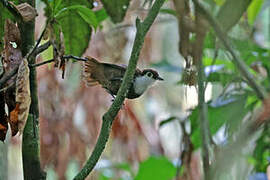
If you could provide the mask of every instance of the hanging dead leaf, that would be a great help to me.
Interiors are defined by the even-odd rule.
[[[17,134],[18,130],[18,120],[19,108],[19,104],[16,104],[16,106],[14,110],[10,112],[8,121],[10,125],[11,129],[11,133],[13,137],[14,136]]]
[[[0,92],[0,140],[3,141],[5,140],[6,134],[8,129],[8,125],[7,116],[5,110],[4,92]]]
[[[65,71],[66,62],[64,58],[61,58],[60,67],[58,68],[62,70],[62,79],[64,79]]]
[[[3,68],[5,73],[11,71],[12,69],[20,64],[22,60],[21,45],[21,38],[19,28],[13,22],[8,19],[7,19],[5,23],[5,31],[4,42],[5,44],[4,51]]]
[[[1,122],[0,127],[0,140],[3,141],[5,140],[8,128],[8,124],[6,120],[5,124],[2,124]]]
[[[65,71],[66,61],[63,57],[65,53],[65,51],[64,40],[63,35],[60,31],[59,37],[55,39],[59,39],[58,41],[54,41],[55,43],[53,44],[54,50],[53,56],[54,54],[55,67],[56,67],[62,70],[62,79],[64,79]]]
[[[30,107],[31,102],[30,89],[29,73],[29,69],[27,59],[23,59],[19,67],[16,82],[16,109],[18,104],[19,108],[18,119],[18,128],[20,132],[21,134],[23,130],[27,119]]]
[[[13,22],[8,19],[7,19],[5,23],[5,30],[4,43],[5,47],[4,48],[4,52],[3,67],[4,73],[8,73],[21,64],[23,57],[22,59],[21,44],[21,38],[19,28]],[[4,100],[8,107],[9,114],[8,119],[8,121],[10,125],[12,133],[13,136],[17,134],[18,130],[18,125],[19,105],[16,101],[16,76],[14,76],[10,79],[9,79],[5,85],[5,86],[9,88],[4,92]]]
[[[16,5],[12,2],[9,2],[17,11],[21,16],[22,17],[24,22],[28,22],[33,20],[37,15],[38,17],[38,14],[35,8],[32,7],[32,6],[27,3],[23,3],[18,5]]]

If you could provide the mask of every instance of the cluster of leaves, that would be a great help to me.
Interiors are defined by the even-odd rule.
[[[42,0],[46,5],[45,10],[45,14],[47,18],[51,28],[52,33],[56,36],[54,39],[57,43],[60,39],[60,32],[63,32],[65,49],[67,54],[71,54],[80,56],[85,50],[88,46],[92,31],[91,27],[95,30],[100,26],[102,21],[106,19],[109,15],[114,23],[122,21],[125,15],[127,9],[129,5],[129,0],[125,0],[117,1],[118,0],[110,1],[102,1],[105,10],[102,8],[93,12],[92,8],[94,7],[94,1],[79,0],[79,1],[56,0],[52,1],[46,0]]]
[[[247,86],[246,81],[241,75],[233,63],[228,51],[221,44],[217,39],[213,31],[207,33],[204,43],[203,63],[205,67],[206,81],[223,88],[222,92],[217,99],[207,103],[209,125],[211,137],[215,136],[220,129],[224,130],[225,141],[222,143],[226,143],[230,136],[232,138],[244,123],[244,118],[248,113],[252,112],[261,104],[259,99],[255,96],[253,91]],[[270,77],[269,64],[270,66],[269,60],[270,56],[269,51],[269,47],[263,47],[255,42],[256,41],[251,30],[254,28],[256,19],[262,9],[264,2],[263,0],[253,0],[250,4],[247,10],[247,16],[242,18],[239,22],[229,34],[228,39],[231,41],[235,51],[236,51],[249,67],[249,71],[253,74],[257,81],[269,91],[269,81]],[[253,154],[252,163],[254,165],[257,172],[265,172],[267,167],[269,164],[269,145],[267,145],[267,138],[269,141],[269,126],[266,126],[256,143],[256,147]],[[189,118],[191,126],[190,140],[195,150],[198,148],[202,147],[198,117],[199,117],[198,108],[197,107],[191,111]],[[217,9],[224,5],[225,1],[214,1],[210,0],[204,2],[205,7]],[[170,9],[164,9],[163,12],[177,17],[177,11]],[[165,66],[172,71],[175,67],[168,63],[165,59],[160,65]],[[175,120],[175,118],[171,118],[164,122]]]

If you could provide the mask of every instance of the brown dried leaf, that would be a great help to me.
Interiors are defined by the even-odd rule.
[[[21,46],[21,39],[20,32],[17,26],[11,21],[7,19],[5,23],[5,32],[4,41],[5,45],[4,50],[4,54],[3,65],[4,73],[8,73],[14,69],[16,67],[21,64],[23,57],[22,59]],[[5,92],[4,97],[5,103],[6,103],[8,107],[9,115],[8,121],[10,124],[13,137],[18,131],[18,114],[19,108],[17,104],[16,103],[16,88],[15,86],[16,76],[14,76],[5,84],[8,88]]]
[[[0,140],[3,141],[5,140],[8,128],[8,124],[6,120],[6,119],[4,119],[5,121],[3,122],[5,122],[3,125],[1,121],[0,125]]]
[[[27,119],[30,107],[31,102],[30,89],[29,73],[29,69],[27,59],[23,59],[19,67],[16,82],[16,102],[19,107],[18,120],[18,128],[20,132],[21,134],[23,130]]]
[[[53,44],[54,48],[54,53],[55,67],[56,67],[62,70],[62,79],[64,79],[65,71],[66,60],[63,57],[65,53],[65,49],[63,36],[60,32],[60,42],[58,42],[58,44],[59,45]]]
[[[62,79],[64,79],[65,71],[66,62],[65,59],[61,58],[59,70],[60,68],[62,71]]]
[[[6,134],[8,129],[8,125],[7,116],[5,110],[4,92],[0,92],[0,140],[3,141],[5,140]]]
[[[16,104],[16,106],[14,110],[10,112],[8,121],[10,125],[12,134],[12,136],[15,136],[17,134],[18,130],[18,120],[19,108],[19,104]]]
[[[16,6],[13,2],[8,2],[13,5],[13,6],[18,12],[22,17],[24,22],[28,22],[32,20],[37,16],[38,16],[38,14],[35,8],[34,8],[30,5],[27,3],[23,3]]]
[[[5,73],[11,71],[12,69],[20,64],[22,60],[21,45],[21,39],[20,32],[17,26],[12,22],[8,19],[7,19],[5,23],[5,29],[4,44],[5,42],[4,55],[3,65],[4,71]]]

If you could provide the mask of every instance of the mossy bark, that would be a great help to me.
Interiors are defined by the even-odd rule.
[[[41,180],[42,179],[46,179],[46,175],[41,168],[40,162],[39,135],[39,127],[38,123],[39,113],[38,102],[37,89],[36,72],[35,68],[30,68],[30,82],[31,100],[31,104],[28,118],[25,127],[23,134],[22,152],[24,179],[28,180],[37,179]],[[19,28],[22,36],[22,52],[24,57],[31,49],[35,45],[34,35],[35,27],[35,23],[36,22],[32,21],[28,23],[20,23]],[[33,7],[35,7],[35,0],[22,0],[21,3],[25,2],[29,4]],[[35,64],[35,57],[31,58],[33,59],[28,59],[30,64]]]

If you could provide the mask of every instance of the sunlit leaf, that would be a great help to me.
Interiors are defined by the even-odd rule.
[[[224,4],[225,0],[214,0],[215,2],[218,6],[222,6]]]
[[[99,26],[101,22],[108,18],[108,16],[104,8],[101,9],[94,12],[96,16],[98,23]]]
[[[75,6],[81,6],[85,8],[77,8],[80,9],[90,8],[92,5],[91,3],[86,1],[80,0],[74,1],[62,0],[61,4],[58,9],[61,9],[58,13],[62,10],[64,12],[59,16],[57,18],[58,23],[61,25],[61,29],[64,35],[65,49],[65,53],[68,54],[72,54],[77,56],[81,56],[82,54],[88,46],[89,41],[92,30],[88,23],[83,19],[79,13],[74,10],[68,9],[70,10],[63,10],[64,9],[68,7]],[[98,21],[94,20],[92,26],[96,26],[97,22]],[[90,21],[92,22],[91,18],[87,19]]]
[[[175,176],[176,172],[176,168],[169,160],[164,157],[154,157],[152,156],[147,160],[141,163],[140,164],[139,170],[137,175],[135,178],[135,180],[148,180],[152,179],[157,180],[167,180],[171,179]]]
[[[79,14],[88,24],[96,29],[98,25],[98,21],[94,12],[90,9],[84,6],[80,5],[71,5],[73,6],[66,7],[64,8],[56,14],[55,18],[61,17],[61,15],[67,11],[72,10],[73,10]]]
[[[62,0],[55,0],[53,1],[54,5],[54,9],[53,7],[55,13],[57,10],[60,6],[62,2]]]
[[[248,17],[248,21],[250,25],[253,25],[254,21],[255,21],[258,14],[259,13],[262,6],[264,2],[264,0],[253,0],[249,6],[247,11],[248,13],[247,12]]]

